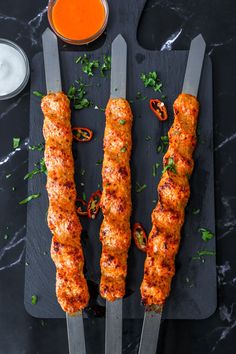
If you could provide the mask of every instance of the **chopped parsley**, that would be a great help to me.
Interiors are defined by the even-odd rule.
[[[32,305],[36,305],[38,300],[38,299],[37,295],[32,295],[31,300]]]
[[[119,124],[124,125],[126,124],[126,120],[122,119],[120,121],[119,119]]]
[[[147,96],[143,96],[141,92],[139,90],[136,95],[136,99],[139,100],[143,100],[147,99]]]
[[[137,181],[136,183],[136,192],[139,193],[143,191],[143,190],[147,188],[147,185],[146,184],[140,185]]]
[[[85,97],[87,93],[85,89],[86,85],[80,80],[79,80],[75,82],[77,83],[76,84],[72,84],[69,89],[67,95],[69,99],[70,99],[73,105],[74,109],[79,110],[86,108],[91,106],[91,102]]]
[[[97,166],[102,164],[103,160],[104,159],[101,159],[97,161],[96,164]]]
[[[201,234],[201,236],[202,240],[206,242],[210,240],[214,237],[214,234],[210,231],[204,228],[199,228],[199,230],[198,230]]]
[[[193,215],[198,215],[200,213],[200,209],[194,208],[192,211]]]
[[[99,62],[98,60],[94,60],[90,61],[88,56],[86,55],[88,54],[84,54],[84,55],[79,57],[75,59],[76,64],[81,63],[82,67],[82,71],[89,76],[89,77],[94,76],[94,70],[99,67]]]
[[[28,173],[24,176],[24,180],[33,178],[36,174],[41,173],[45,173],[47,176],[47,170],[44,158],[41,158],[39,162],[35,164],[35,165],[40,167],[37,167],[33,170]]]
[[[155,177],[157,173],[157,169],[159,168],[160,164],[159,163],[155,163],[152,167],[152,173],[153,177]]]
[[[32,94],[38,97],[42,98],[46,95],[43,94],[39,91],[35,91],[31,92],[34,93]]]
[[[119,150],[123,153],[127,151],[127,148],[125,147],[123,147]]]
[[[157,147],[157,152],[160,153],[158,152],[162,152],[164,153],[169,143],[169,140],[167,135],[162,136],[160,138],[160,142],[158,146]]]
[[[44,144],[42,143],[40,143],[36,145],[29,145],[29,149],[32,151],[43,151],[44,149]]]
[[[153,72],[146,73],[142,73],[140,77],[143,82],[145,87],[149,87],[153,88],[153,89],[156,93],[157,91],[161,92],[162,83],[161,83],[156,71],[151,71]]]
[[[85,192],[83,192],[82,197],[83,200],[86,201],[86,196]]]
[[[40,197],[40,193],[36,193],[38,194],[34,194],[30,195],[18,203],[21,205],[25,204],[34,199],[36,199]]]
[[[6,234],[4,236],[4,240],[7,240],[9,236]]]
[[[15,149],[19,147],[20,143],[20,138],[16,137],[14,137],[13,140],[12,145],[13,143],[13,148]]]
[[[199,250],[201,251],[197,251],[197,256],[193,256],[192,259],[195,260],[201,260],[202,257],[207,256],[215,256],[215,252],[214,251],[206,250]]]
[[[168,162],[165,166],[162,171],[162,174],[168,170],[176,174],[177,174],[176,167],[174,161],[172,157],[169,157]]]
[[[111,70],[111,56],[105,55],[104,54],[103,60],[103,64],[102,64],[100,72],[102,77],[105,77],[105,72]]]

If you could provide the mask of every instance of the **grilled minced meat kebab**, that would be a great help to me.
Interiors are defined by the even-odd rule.
[[[127,100],[120,98],[113,98],[109,100],[106,109],[106,126],[104,136],[104,157],[102,171],[103,189],[101,201],[101,206],[104,217],[100,232],[100,239],[102,243],[102,254],[100,262],[101,268],[101,275],[100,292],[102,296],[109,301],[113,301],[124,296],[125,292],[125,280],[127,272],[127,259],[131,236],[130,224],[131,206],[131,186],[130,159],[132,143],[131,133],[132,125],[132,114],[131,109]]]
[[[174,103],[174,122],[168,134],[169,138],[169,147],[163,159],[164,167],[162,177],[158,186],[159,201],[152,213],[152,228],[148,238],[147,253],[144,269],[144,278],[141,287],[142,300],[144,305],[163,305],[170,292],[171,282],[175,272],[175,257],[179,248],[181,228],[184,222],[185,207],[186,207],[190,194],[189,178],[193,172],[194,163],[192,155],[196,145],[196,131],[199,106],[197,99],[193,96],[186,94],[180,94]]]
[[[80,239],[82,228],[76,212],[76,191],[74,179],[74,163],[72,153],[72,142],[71,119],[70,104],[69,100],[65,94],[60,93],[50,93],[42,99],[41,107],[44,115],[44,121],[43,132],[45,140],[45,162],[47,169],[47,190],[49,199],[48,220],[49,227],[53,235],[51,249],[51,256],[56,266],[56,290],[58,301],[65,312],[72,314],[82,309],[87,305],[89,298],[87,283],[83,274],[84,258]]]

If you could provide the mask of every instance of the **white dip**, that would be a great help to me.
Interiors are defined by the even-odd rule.
[[[26,66],[25,61],[21,53],[11,46],[7,44],[0,43],[0,96],[8,94],[16,90],[22,83],[26,75]]]

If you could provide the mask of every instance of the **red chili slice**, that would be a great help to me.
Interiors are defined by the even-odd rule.
[[[168,117],[167,110],[164,103],[158,99],[150,99],[150,107],[151,109],[157,117],[158,119],[162,121],[167,120]]]
[[[93,131],[88,128],[78,127],[74,127],[73,129],[72,127],[72,132],[74,139],[75,139],[80,142],[88,142],[92,139],[93,135]]]
[[[136,223],[134,224],[133,233],[133,237],[136,245],[138,249],[142,251],[142,252],[146,252],[147,244],[147,237],[146,233],[144,229],[140,223]]]
[[[98,214],[100,207],[100,202],[102,194],[103,193],[99,190],[97,190],[97,191],[93,193],[89,200],[87,209],[88,213],[88,217],[92,219],[95,219],[97,214]]]
[[[87,216],[88,212],[87,211],[87,204],[83,199],[79,198],[77,198],[76,201],[76,210],[78,215],[83,216]]]

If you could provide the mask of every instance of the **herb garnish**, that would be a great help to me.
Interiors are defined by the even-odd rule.
[[[81,63],[82,67],[82,71],[88,75],[90,77],[94,75],[94,69],[95,69],[99,67],[99,62],[98,60],[94,60],[90,61],[87,55],[88,54],[84,54],[84,55],[79,57],[75,60],[76,64]]]
[[[83,192],[82,197],[83,200],[86,201],[86,196],[85,192]]]
[[[145,139],[147,141],[149,141],[153,138],[150,136],[146,136]]]
[[[104,54],[103,61],[104,61],[101,67],[101,68],[100,72],[102,77],[105,77],[105,72],[109,70],[111,70],[111,56],[105,55]]]
[[[210,231],[204,228],[199,228],[199,230],[198,230],[201,234],[201,236],[202,240],[206,242],[210,240],[214,237],[214,234]]]
[[[18,203],[21,205],[25,204],[34,199],[36,199],[40,197],[40,193],[36,194],[34,194],[30,195]]]
[[[136,183],[136,192],[138,193],[142,192],[146,187],[147,189],[147,185],[146,184],[140,185],[137,181]]]
[[[9,174],[5,176],[6,179],[10,178],[12,174]]]
[[[32,93],[36,96],[42,98],[46,95],[43,94],[39,91],[33,91]]]
[[[161,92],[162,83],[161,83],[156,71],[152,71],[154,72],[145,73],[147,74],[142,73],[140,77],[143,82],[145,87],[152,87],[156,93],[157,91]]]
[[[169,157],[167,165],[163,168],[162,173],[162,174],[168,170],[169,170],[174,173],[177,174],[176,167],[174,161],[172,157]]]
[[[67,94],[68,98],[72,101],[74,109],[78,110],[92,106],[91,105],[91,103],[85,96],[87,92],[85,90],[86,85],[80,80],[77,80],[76,82],[77,86],[74,84],[71,85],[69,89]]]
[[[15,149],[19,147],[20,143],[20,138],[16,137],[14,137],[13,140],[12,145],[13,143],[13,148]]]
[[[196,215],[200,213],[200,209],[194,208],[192,211],[193,215]]]
[[[162,151],[164,153],[167,146],[168,146],[169,142],[168,136],[166,135],[162,136],[160,138],[160,143],[157,147],[157,151],[158,153]]]
[[[119,119],[119,124],[123,125],[126,124],[126,120],[122,119],[120,121]]]
[[[104,159],[101,159],[97,161],[96,164],[97,166],[102,164],[103,160]]]
[[[153,165],[152,168],[152,173],[153,177],[155,177],[157,172],[157,168],[158,169],[160,164],[158,163],[157,163]]]
[[[31,303],[34,305],[37,304],[38,299],[37,295],[32,295],[31,299]]]
[[[197,256],[193,256],[192,259],[195,260],[201,260],[201,257],[206,256],[215,256],[215,252],[214,251],[206,250],[199,250],[201,251],[197,251]]]
[[[125,147],[123,147],[119,150],[123,153],[127,151],[127,148]]]
[[[136,95],[136,99],[139,100],[143,100],[147,99],[147,96],[143,96],[141,92],[139,90]]]
[[[34,176],[39,173],[45,173],[47,176],[47,170],[44,158],[41,158],[39,162],[34,165],[38,166],[39,164],[39,169],[38,167],[31,171],[25,175],[24,180],[26,179],[30,179]]]
[[[43,151],[44,149],[44,144],[42,143],[40,143],[36,145],[29,145],[29,149],[33,151]]]
[[[81,176],[84,176],[86,171],[84,170],[86,169],[82,169],[81,172]]]

